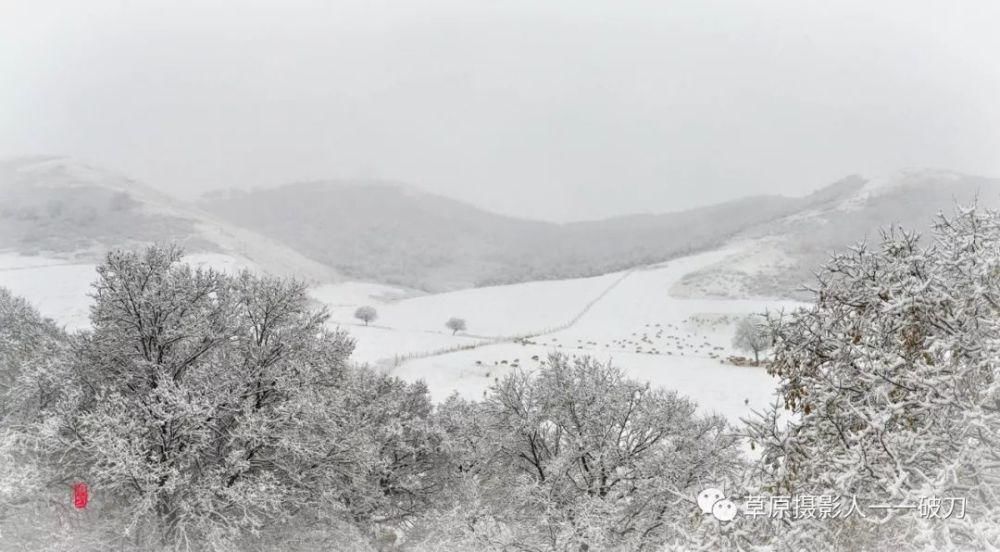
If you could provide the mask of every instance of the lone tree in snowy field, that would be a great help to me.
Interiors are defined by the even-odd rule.
[[[354,313],[354,317],[364,322],[366,327],[371,322],[377,319],[377,312],[375,308],[371,306],[366,305],[358,308]]]
[[[445,324],[447,328],[452,330],[454,336],[458,331],[465,331],[467,328],[466,322],[463,318],[452,317]]]
[[[766,351],[770,346],[770,337],[766,326],[756,316],[751,316],[742,319],[738,322],[733,340],[733,346],[739,350],[747,352],[752,352],[754,356],[755,364],[760,364],[760,353]]]

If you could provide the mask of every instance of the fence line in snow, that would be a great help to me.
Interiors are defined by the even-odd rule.
[[[375,363],[380,364],[391,360],[391,367],[395,368],[408,361],[437,356],[467,350],[473,350],[485,346],[522,341],[543,335],[565,330],[573,326],[586,316],[595,305],[604,298],[635,271],[639,267],[628,270],[624,273],[585,305],[579,312],[566,322],[552,327],[516,335],[487,337],[483,341],[447,347],[428,351],[395,355],[390,359],[379,360]]]

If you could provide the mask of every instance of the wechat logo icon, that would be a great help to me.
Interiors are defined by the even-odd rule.
[[[736,504],[726,498],[724,494],[719,489],[713,488],[708,488],[697,495],[697,504],[703,514],[712,514],[718,521],[729,522],[736,518],[738,511]]]

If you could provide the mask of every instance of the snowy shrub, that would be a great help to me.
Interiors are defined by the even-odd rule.
[[[909,232],[891,231],[874,247],[862,245],[834,257],[820,274],[815,306],[769,322],[776,344],[769,371],[779,378],[785,407],[795,415],[785,428],[772,411],[751,422],[750,432],[762,454],[758,475],[761,492],[783,495],[832,495],[856,499],[863,506],[883,504],[916,506],[942,496],[967,499],[967,515],[936,519],[912,509],[867,510],[867,516],[844,519],[793,519],[763,525],[754,540],[762,545],[769,538],[783,550],[980,550],[1000,547],[1000,389],[996,378],[1000,347],[1000,217],[973,210],[961,210],[953,219],[941,218],[925,243]]]

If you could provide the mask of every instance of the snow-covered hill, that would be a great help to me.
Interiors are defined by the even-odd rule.
[[[686,296],[724,297],[777,296],[807,298],[811,295],[801,289],[812,281],[815,269],[825,262],[831,252],[879,237],[880,231],[895,226],[924,233],[940,212],[949,213],[958,205],[976,204],[985,208],[1000,208],[1000,179],[986,178],[939,170],[906,170],[891,175],[873,178],[851,177],[824,190],[827,197],[789,216],[755,226],[733,238],[747,245],[732,256],[687,275],[675,288],[675,293]]]
[[[684,212],[616,217],[604,220],[559,224],[502,216],[454,200],[425,193],[408,186],[386,182],[331,181],[295,184],[268,189],[211,194],[199,205],[230,222],[273,237],[352,278],[439,292],[489,285],[595,276],[717,247],[736,234],[761,223],[797,212],[803,200],[776,196],[752,197]]]
[[[281,243],[248,229],[236,226],[115,172],[101,169],[65,157],[21,157],[0,162],[0,252],[25,256],[40,256],[45,264],[60,263],[93,264],[110,248],[124,247],[131,248],[154,242],[173,242],[182,245],[189,253],[211,255],[204,258],[225,266],[239,266],[276,274],[293,275],[315,282],[329,282],[338,280],[336,270],[310,259]]]
[[[352,279],[438,292],[493,284],[597,276],[717,248],[734,241],[751,243],[738,254],[679,282],[676,293],[688,296],[791,296],[832,250],[848,246],[893,223],[920,229],[939,210],[977,198],[986,205],[1000,204],[1000,182],[943,171],[907,171],[884,178],[849,177],[801,198],[755,197],[679,213],[640,215],[561,225],[501,216],[395,183],[319,182],[252,191],[215,193],[196,205],[184,203],[119,174],[60,157],[32,157],[0,162],[0,251],[94,261],[109,247],[131,247],[153,241],[179,242],[190,251],[230,256],[234,262],[277,274],[294,275],[319,283]]]

